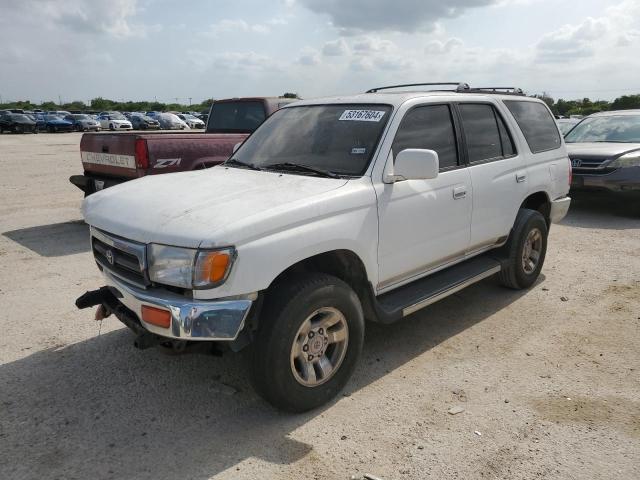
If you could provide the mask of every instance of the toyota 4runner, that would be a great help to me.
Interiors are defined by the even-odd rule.
[[[363,347],[365,320],[392,323],[493,274],[508,288],[526,289],[536,281],[544,262],[550,224],[563,218],[569,207],[570,166],[563,141],[548,106],[513,89],[474,89],[462,83],[448,90],[384,92],[388,87],[371,90],[366,94],[296,102],[277,111],[246,140],[226,163],[211,169],[148,177],[113,187],[86,198],[81,209],[91,229],[91,248],[107,285],[76,300],[79,309],[97,305],[96,319],[114,314],[137,335],[135,344],[141,348],[157,345],[178,350],[205,345],[225,345],[234,351],[249,347],[254,387],[271,403],[288,411],[305,411],[327,402],[348,382]]]

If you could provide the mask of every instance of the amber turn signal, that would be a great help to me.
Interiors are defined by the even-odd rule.
[[[194,287],[201,287],[213,285],[220,283],[226,278],[232,259],[232,252],[229,250],[219,250],[215,251],[201,251],[197,256],[194,273]]]
[[[167,310],[144,305],[142,307],[142,318],[144,322],[164,328],[169,328],[171,323],[171,313]]]

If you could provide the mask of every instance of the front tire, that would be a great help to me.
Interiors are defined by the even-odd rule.
[[[534,284],[540,274],[546,255],[548,232],[548,227],[545,219],[541,213],[535,210],[525,209],[520,209],[515,222],[508,241],[504,248],[508,258],[506,264],[499,273],[500,281],[504,286],[515,289],[525,289]]]
[[[269,402],[276,407],[291,412],[302,412],[318,407],[333,398],[346,384],[352,373],[362,350],[364,335],[364,318],[361,303],[352,288],[340,279],[326,274],[313,273],[294,277],[277,286],[268,295],[258,331],[251,353],[251,377],[256,390]]]

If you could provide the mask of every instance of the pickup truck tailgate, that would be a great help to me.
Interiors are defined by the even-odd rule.
[[[131,178],[135,178],[144,175],[144,170],[138,171],[136,166],[135,149],[135,143],[138,136],[134,134],[112,134],[100,133],[98,134],[86,134],[82,136],[80,144],[81,158],[85,172],[91,172],[104,175]]]

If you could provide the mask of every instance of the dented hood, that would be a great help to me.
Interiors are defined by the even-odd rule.
[[[268,172],[219,166],[206,170],[147,176],[112,187],[91,195],[85,199],[82,205],[82,213],[87,223],[106,232],[144,243],[158,243],[195,248],[220,246],[241,240],[242,233],[233,225],[241,223],[246,227],[249,217],[253,226],[262,225],[267,229],[270,219],[277,217],[281,220],[288,210],[301,210],[306,206],[315,204],[318,198],[345,185],[347,180]],[[260,229],[252,228],[251,234],[256,235]]]

